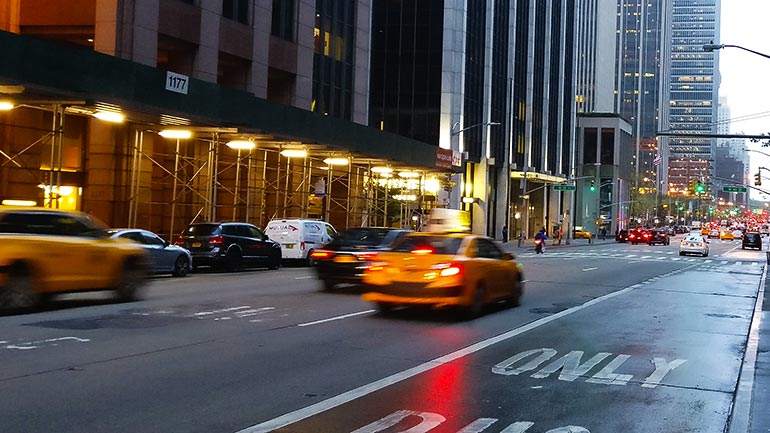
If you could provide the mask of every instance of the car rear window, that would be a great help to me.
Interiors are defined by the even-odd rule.
[[[381,244],[390,231],[386,229],[362,228],[356,228],[343,231],[338,233],[337,238],[332,242],[333,244],[348,245],[377,246]]]
[[[193,224],[185,230],[184,234],[190,236],[208,236],[212,234],[219,226],[219,224]]]
[[[392,251],[399,252],[410,252],[417,249],[430,248],[434,254],[441,254],[452,255],[457,254],[463,239],[459,237],[437,236],[405,236],[393,247]]]

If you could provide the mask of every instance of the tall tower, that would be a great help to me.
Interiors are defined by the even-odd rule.
[[[689,134],[716,134],[719,78],[718,53],[703,51],[703,45],[719,41],[721,0],[715,0],[672,0],[668,15],[670,34],[668,38],[668,55],[667,86],[663,100],[668,102],[667,113],[660,125],[663,130]],[[662,141],[665,146],[664,153],[668,158],[668,167],[666,185],[686,192],[689,181],[696,180],[709,184],[711,166],[716,144],[714,138],[682,137],[674,136]],[[712,192],[708,192],[697,199],[698,204],[707,203]],[[701,211],[699,217],[706,217]]]

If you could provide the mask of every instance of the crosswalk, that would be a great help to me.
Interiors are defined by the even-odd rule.
[[[628,250],[620,249],[604,249],[597,251],[587,251],[563,249],[557,250],[547,251],[542,256],[530,251],[516,254],[517,257],[524,259],[532,257],[572,259],[587,258],[616,259],[621,260],[654,262],[665,261],[688,263],[698,263],[709,266],[719,266],[730,265],[743,266],[741,265],[760,267],[764,265],[763,261],[764,257],[753,260],[722,258],[715,258],[691,256],[679,256],[678,251],[674,250],[669,251],[663,250],[643,250],[633,253],[629,253]]]

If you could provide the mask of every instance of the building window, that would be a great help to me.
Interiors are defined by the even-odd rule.
[[[249,24],[248,15],[248,6],[249,0],[223,0],[222,16],[225,18],[231,19],[243,24]]]
[[[314,66],[313,99],[311,110],[321,114],[350,120],[352,112],[353,74],[353,52],[355,32],[355,0],[316,0],[316,16],[314,32]]]
[[[294,13],[294,0],[273,0],[271,32],[272,35],[285,40],[290,41],[294,40],[293,34]]]

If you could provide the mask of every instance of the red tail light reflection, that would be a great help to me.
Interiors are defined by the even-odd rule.
[[[175,245],[182,246],[184,246],[185,245],[185,241],[183,237],[181,236],[179,236],[175,241]]]

